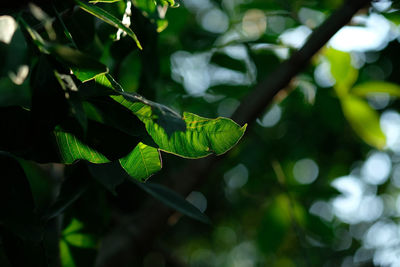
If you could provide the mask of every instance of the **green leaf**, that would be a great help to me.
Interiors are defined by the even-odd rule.
[[[345,116],[349,122],[356,133],[368,144],[379,149],[383,149],[385,145],[386,141],[385,136],[380,127],[379,117],[377,112],[373,108],[369,106],[367,102],[359,98],[354,96],[349,95],[342,99],[341,98],[342,108]]]
[[[157,0],[157,2],[158,2],[162,5],[167,5],[173,7],[179,7],[179,4],[174,1],[176,0]]]
[[[88,164],[89,170],[93,177],[102,184],[115,195],[115,188],[125,180],[144,181],[162,168],[161,156],[158,149],[146,145],[140,142],[128,155],[116,161],[103,164]]]
[[[91,1],[88,2],[94,4],[101,3],[113,3],[121,1],[122,0],[93,0]]]
[[[64,236],[67,235],[71,234],[76,233],[83,229],[84,226],[82,222],[75,218],[73,218],[68,226],[64,229],[62,233]]]
[[[370,95],[368,94],[380,93],[384,93],[394,97],[400,97],[400,86],[396,84],[388,82],[382,81],[369,81],[371,82],[367,82],[357,85],[351,89],[351,93],[358,96],[363,97]]]
[[[211,223],[208,217],[197,208],[187,201],[181,196],[167,187],[158,184],[150,183],[141,183],[135,182],[140,188],[162,202],[163,204],[167,205],[183,214],[188,216],[194,219],[207,224]]]
[[[63,240],[60,240],[60,256],[62,267],[76,267],[72,254],[69,248],[67,243]]]
[[[159,19],[161,20],[157,20],[157,32],[160,33],[164,31],[168,26],[168,20],[164,19]]]
[[[112,99],[108,97],[99,97],[91,100],[91,103],[85,103],[85,107],[88,112],[88,117],[91,119],[110,126],[121,131],[122,132],[145,141],[146,144],[156,146],[155,142],[147,142],[152,140],[148,134],[142,121],[141,121],[128,109],[116,102]]]
[[[137,8],[146,12],[147,13],[151,13],[156,12],[157,8],[157,4],[156,1],[148,0],[133,0],[133,5]]]
[[[83,142],[73,134],[58,129],[54,132],[58,146],[59,151],[63,163],[70,164],[78,160],[86,160],[90,162],[99,164],[97,166],[89,165],[89,169],[93,176],[110,190],[114,192],[115,187],[122,182],[120,179],[115,180],[114,173],[116,166],[110,168],[108,165],[115,165],[101,153]],[[128,173],[131,178],[141,181],[144,181],[156,172],[160,170],[162,165],[159,151],[155,148],[139,142],[134,149],[127,155],[119,159],[120,167]],[[100,164],[98,163],[108,163],[106,164]],[[108,175],[111,177],[106,177]]]
[[[124,94],[119,96],[112,96],[112,98],[132,111],[145,124],[147,131],[161,150],[170,153],[189,158],[200,158],[212,154],[220,155],[226,152],[234,146],[240,140],[244,133],[247,125],[241,127],[230,119],[224,118],[210,119],[198,116],[192,113],[184,112],[182,119],[176,114],[158,104],[152,107],[140,102],[134,102]]]
[[[97,17],[107,23],[118,29],[120,29],[130,36],[136,43],[137,47],[142,50],[142,47],[137,37],[133,31],[129,28],[125,26],[122,22],[111,14],[104,10],[96,6],[91,5],[79,0],[75,0],[75,1],[82,9],[91,14]]]
[[[358,70],[353,67],[351,63],[351,57],[349,53],[339,51],[331,48],[326,50],[325,55],[330,63],[331,69],[331,73],[336,82],[334,86],[335,90],[339,97],[346,95],[357,79],[358,75]]]
[[[61,45],[52,45],[48,46],[48,50],[60,61],[67,67],[71,69],[73,73],[77,78],[83,82],[89,81],[97,76],[108,72],[108,68],[103,64],[99,62],[95,59],[83,53],[78,50],[65,46]]]
[[[40,35],[40,34],[31,27],[29,25],[22,17],[19,17],[19,21],[21,26],[27,31],[31,38],[38,48],[42,53],[49,53],[47,45],[47,43]]]
[[[73,233],[64,236],[64,240],[69,244],[77,247],[84,248],[95,248],[99,245],[95,236],[89,234],[79,233]]]
[[[73,267],[78,266],[92,266],[94,265],[91,259],[86,257],[94,253],[97,248],[99,244],[99,240],[97,236],[91,233],[85,232],[85,229],[89,229],[89,225],[85,225],[80,221],[73,217],[70,223],[62,232],[62,237],[60,241],[60,245],[61,255],[63,266]],[[91,251],[91,249],[93,253],[88,254],[87,252]]]
[[[86,145],[81,141],[74,135],[70,133],[59,130],[54,131],[60,155],[63,163],[70,164],[74,162],[79,159],[83,159],[93,163],[103,163],[110,162],[106,157],[99,152],[92,148]]]
[[[140,181],[144,181],[162,168],[161,156],[159,152],[156,148],[146,145],[140,142],[135,148],[132,152],[125,157],[120,159],[119,161],[124,170],[133,178]]]

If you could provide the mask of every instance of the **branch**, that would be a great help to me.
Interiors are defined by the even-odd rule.
[[[329,40],[334,34],[350,21],[353,16],[359,10],[370,2],[370,0],[348,0],[337,10],[317,29],[313,32],[303,47],[292,55],[289,60],[284,62],[264,80],[255,87],[255,88],[236,110],[232,117],[238,124],[252,123],[262,114],[265,109],[272,101],[275,95],[289,84],[292,79],[304,69],[311,59]]]
[[[290,81],[307,66],[313,56],[325,45],[334,34],[351,20],[351,19],[360,9],[368,4],[371,0],[348,0],[337,10],[316,30],[312,34],[303,47],[292,55],[289,60],[284,62],[264,80],[258,84],[255,88],[241,104],[232,116],[233,119],[240,124],[248,123],[253,124],[280,91],[289,85]],[[112,232],[108,237],[113,239],[117,237],[119,241],[123,240],[124,244],[111,255],[104,257],[100,260],[102,266],[114,266],[115,262],[119,262],[123,259],[132,259],[132,254],[140,252],[144,253],[146,249],[150,249],[153,242],[166,226],[166,222],[171,213],[170,209],[155,201],[149,201],[138,214],[135,218],[129,218],[120,224],[117,231]],[[213,169],[224,156],[218,157],[210,157],[190,162],[183,170],[171,175],[173,182],[172,189],[183,195],[187,195],[204,181],[211,169]],[[104,252],[108,251],[107,247],[113,245],[108,242],[103,242],[103,246]]]

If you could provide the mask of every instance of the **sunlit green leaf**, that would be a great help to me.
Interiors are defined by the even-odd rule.
[[[231,120],[226,118],[209,119],[201,117],[191,113],[185,112],[182,118],[177,117],[174,113],[159,112],[149,106],[139,102],[132,102],[127,100],[122,96],[112,96],[114,100],[133,111],[146,126],[147,130],[161,150],[181,156],[191,158],[200,158],[214,153],[218,155],[223,154],[231,148],[238,142],[245,132],[246,126],[241,127]]]
[[[209,218],[197,208],[187,201],[181,196],[175,192],[164,186],[158,184],[150,183],[136,183],[139,187],[166,205],[171,207],[185,215],[204,223],[209,224],[210,222]]]
[[[87,160],[93,163],[105,163],[109,161],[104,155],[86,145],[75,136],[73,134],[65,132],[57,129],[54,133],[56,138],[57,143],[60,154],[64,163],[70,164],[79,159]]]
[[[113,3],[121,1],[122,0],[93,0],[91,1],[88,2],[94,4],[99,3]]]
[[[133,2],[134,6],[140,9],[149,13],[155,12],[156,10],[156,3],[155,1],[143,0],[133,0]]]
[[[139,143],[132,152],[125,157],[119,160],[120,163],[124,170],[133,178],[140,181],[144,181],[156,172],[160,170],[162,166],[161,157],[158,149],[146,145],[142,143]]]
[[[60,255],[62,267],[76,267],[76,265],[73,258],[70,250],[67,243],[63,240],[60,240],[60,244],[59,242],[60,248]]]
[[[349,95],[342,99],[341,100],[342,106],[344,114],[347,119],[356,133],[368,144],[379,149],[381,149],[385,146],[386,140],[385,136],[380,127],[379,117],[377,112],[373,108],[369,106],[367,102],[357,97]]]
[[[329,61],[331,69],[331,73],[336,82],[334,87],[339,97],[346,95],[350,89],[357,79],[358,75],[358,70],[353,67],[351,63],[351,57],[349,53],[344,52],[340,51],[331,48],[326,50],[325,54]]]
[[[358,96],[364,97],[369,95],[370,94],[379,93],[383,93],[388,94],[395,97],[400,97],[400,86],[396,84],[388,82],[382,81],[370,81],[357,85],[351,89],[351,93]]]
[[[134,179],[141,181],[145,180],[161,169],[161,157],[157,149],[142,143],[139,143],[129,154],[119,160],[121,167]],[[103,154],[84,143],[73,134],[59,130],[58,129],[55,133],[59,151],[62,158],[62,162],[69,164],[81,159],[86,160],[92,163],[111,163]],[[96,166],[89,166],[94,176],[102,179],[97,171]],[[117,182],[112,186],[107,188],[113,191],[113,189],[121,182]],[[108,184],[113,181],[113,178]],[[102,165],[97,166],[101,167]]]
[[[75,233],[79,231],[84,227],[82,222],[81,222],[75,218],[73,218],[70,223],[63,231],[63,235],[67,235],[73,233]]]
[[[180,5],[174,1],[176,0],[158,0],[156,1],[163,5],[168,5],[172,7],[177,7]]]
[[[159,33],[163,31],[167,28],[168,24],[168,20],[164,19],[162,20],[158,20],[157,23],[157,32],[159,32]]]
[[[91,14],[97,17],[107,23],[118,29],[120,29],[130,36],[136,43],[139,49],[143,49],[137,37],[133,31],[129,28],[125,26],[122,22],[111,14],[104,10],[96,6],[89,4],[85,3],[84,1],[76,0],[75,1],[82,9]]]
[[[89,234],[79,233],[72,233],[64,236],[64,240],[69,244],[77,247],[84,248],[96,248],[98,245],[98,243],[95,236]]]

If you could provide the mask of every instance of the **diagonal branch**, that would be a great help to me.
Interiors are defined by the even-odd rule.
[[[290,81],[304,69],[310,61],[313,56],[324,46],[335,33],[350,21],[353,16],[362,8],[368,4],[371,0],[348,0],[337,10],[316,30],[312,34],[302,48],[296,52],[286,61],[281,64],[274,72],[270,73],[266,79],[259,83],[246,99],[242,101],[240,105],[232,117],[235,121],[241,124],[247,123],[252,124],[264,111],[278,93],[283,89],[289,85]],[[115,238],[119,238],[120,242],[124,239],[124,244],[111,255],[106,256],[100,260],[102,266],[116,266],[115,263],[124,260],[132,259],[132,255],[138,252],[144,252],[146,248],[151,248],[151,244],[163,230],[166,225],[166,222],[172,211],[168,208],[155,201],[151,201],[137,214],[139,215],[121,222],[117,230],[111,233],[108,237],[110,239],[108,243],[106,238],[103,243],[103,249],[107,251],[107,246],[111,246],[110,242]],[[171,175],[174,184],[170,187],[181,194],[186,196],[206,179],[209,172],[224,157],[210,157],[190,162],[185,168],[177,173]]]
[[[240,105],[235,112],[232,117],[238,124],[249,123],[253,123],[272,101],[275,95],[289,84],[292,79],[304,69],[311,59],[329,40],[334,34],[350,21],[353,16],[363,7],[368,4],[371,0],[348,0],[337,10],[318,28],[313,32],[303,47],[292,55],[288,60],[284,62],[273,72],[268,75],[266,79],[259,83],[246,99]]]

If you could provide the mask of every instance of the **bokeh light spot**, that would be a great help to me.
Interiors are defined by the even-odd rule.
[[[306,158],[300,160],[296,162],[293,168],[293,173],[294,177],[299,183],[304,184],[309,184],[315,181],[318,176],[319,170],[318,165],[311,159]]]

